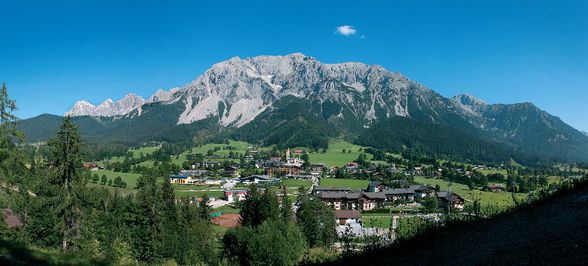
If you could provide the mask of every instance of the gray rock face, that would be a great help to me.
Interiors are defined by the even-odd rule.
[[[220,123],[226,126],[231,125],[239,127],[251,121],[266,109],[272,107],[272,103],[288,95],[320,102],[333,101],[350,109],[354,116],[365,118],[367,125],[380,116],[410,116],[408,105],[408,97],[417,98],[419,102],[426,103],[437,96],[434,92],[410,81],[400,74],[391,72],[379,66],[372,66],[360,63],[324,64],[311,57],[298,53],[282,56],[261,56],[243,59],[236,57],[213,66],[194,81],[180,89],[175,100],[182,100],[186,108],[178,120],[178,124],[188,124],[212,116],[221,116]]]
[[[94,105],[84,100],[78,102],[64,115],[69,116],[84,116],[107,117],[112,117],[117,116],[124,115],[140,107],[145,104],[145,100],[140,96],[130,93],[115,103],[112,99],[107,99],[107,100],[98,105]]]

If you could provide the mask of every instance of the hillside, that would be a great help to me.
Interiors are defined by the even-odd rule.
[[[573,190],[561,193],[555,197],[546,199],[539,203],[488,220],[459,224],[453,224],[448,227],[402,243],[393,247],[377,250],[373,252],[343,259],[331,265],[412,265],[484,265],[488,264],[499,265],[577,265],[584,264],[588,257],[588,229],[588,184],[584,183]]]
[[[501,145],[486,139],[458,129],[443,125],[422,123],[414,120],[400,117],[394,117],[375,124],[363,134],[358,137],[355,141],[360,145],[383,149],[394,152],[400,152],[407,150],[415,152],[419,154],[438,155],[450,155],[459,158],[466,158],[472,160],[503,162],[508,161],[512,158],[520,162],[527,162],[538,161],[537,157],[529,156],[508,145]]]

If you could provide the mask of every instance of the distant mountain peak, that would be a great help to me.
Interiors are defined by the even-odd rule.
[[[165,89],[160,89],[153,94],[147,101],[147,103],[164,102],[170,101],[174,99],[173,98],[174,94],[178,92],[180,89],[176,87],[168,91],[164,90]]]
[[[471,115],[479,116],[480,114],[488,105],[487,103],[476,97],[466,93],[462,93],[455,96],[451,98],[451,101],[457,106],[468,114]]]
[[[141,107],[146,104],[161,102],[169,102],[175,100],[174,96],[181,88],[174,88],[168,91],[161,89],[157,91],[150,97],[146,100],[142,97],[134,93],[130,93],[126,95],[118,101],[113,101],[111,98],[107,99],[98,105],[94,105],[85,100],[81,100],[75,103],[73,107],[69,111],[64,114],[67,116],[83,116],[106,117],[112,117],[125,115]]]
[[[480,99],[472,95],[466,93],[462,93],[452,97],[452,100],[457,101],[465,105],[487,105],[487,103]]]
[[[142,97],[132,93],[130,93],[119,100],[115,102],[111,99],[107,99],[98,105],[94,105],[84,100],[78,101],[69,111],[64,114],[67,116],[84,116],[107,117],[112,117],[117,116],[124,115],[142,106],[146,102]]]

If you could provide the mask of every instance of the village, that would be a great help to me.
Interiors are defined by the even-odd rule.
[[[232,208],[238,209],[239,203],[246,199],[249,186],[253,183],[262,188],[275,189],[283,185],[300,184],[304,191],[332,208],[337,225],[337,231],[340,235],[346,232],[357,237],[363,237],[375,235],[394,239],[394,231],[398,228],[398,218],[418,218],[439,222],[441,214],[464,212],[466,202],[465,198],[449,189],[443,190],[439,187],[415,183],[413,179],[415,175],[423,175],[425,171],[429,171],[433,177],[439,177],[443,169],[432,170],[420,165],[407,169],[398,167],[393,162],[384,166],[355,160],[346,163],[342,166],[329,166],[321,162],[308,162],[309,157],[305,149],[285,149],[282,156],[266,156],[254,147],[247,147],[245,154],[240,160],[244,164],[223,162],[224,157],[210,152],[205,157],[201,154],[190,154],[188,158],[194,158],[187,169],[182,169],[169,177],[169,181],[179,189],[194,187],[205,187],[209,195],[218,195],[210,198],[210,206],[219,211],[214,213],[213,223],[226,228],[237,226],[240,218],[236,211],[222,212]],[[501,184],[491,184],[482,189],[493,192],[504,192],[505,186]],[[339,180],[340,186],[322,185],[324,180]],[[359,181],[366,186],[360,188],[357,184],[346,186],[346,180]],[[302,190],[289,186],[289,193],[293,198]],[[473,170],[461,170],[464,175],[473,175]],[[386,180],[385,176],[395,175],[395,179]],[[489,169],[485,166],[476,166],[476,169]],[[236,153],[229,152],[228,158],[234,157]],[[371,180],[361,178],[367,175],[372,176]],[[200,197],[193,197],[194,202],[203,199]],[[294,202],[293,209],[298,208]],[[233,149],[226,146],[227,151]]]
[[[283,148],[255,146],[245,142],[230,141],[223,143],[202,145],[179,154],[169,151],[162,145],[131,150],[125,157],[94,163],[88,163],[83,166],[94,173],[94,181],[102,174],[102,181],[94,182],[93,186],[110,184],[111,178],[116,184],[129,183],[129,188],[118,187],[113,189],[131,193],[141,170],[146,167],[162,167],[166,164],[173,173],[168,176],[178,198],[198,203],[205,199],[213,210],[211,220],[219,234],[240,224],[240,205],[246,199],[251,186],[278,194],[285,189],[292,203],[292,212],[296,212],[298,205],[297,198],[303,193],[319,201],[331,209],[338,235],[359,238],[376,236],[387,241],[393,241],[415,224],[424,223],[440,224],[449,215],[484,215],[480,209],[504,210],[513,206],[513,197],[522,200],[527,198],[533,187],[563,180],[558,178],[538,176],[527,183],[510,178],[514,170],[524,173],[525,169],[506,165],[461,163],[386,152],[341,141],[332,143],[328,150],[317,151],[302,147]],[[516,193],[512,193],[514,180],[519,182]]]

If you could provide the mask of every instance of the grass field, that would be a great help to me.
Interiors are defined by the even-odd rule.
[[[361,220],[363,221],[365,227],[372,228],[390,228],[391,222],[391,215],[386,213],[364,213]]]
[[[111,186],[105,185],[96,184],[92,183],[88,183],[87,186],[92,189],[105,189],[113,195],[115,195],[117,193],[120,195],[124,196],[135,193],[139,190],[136,189],[124,188],[116,188]]]
[[[120,176],[123,181],[127,183],[127,188],[131,189],[136,188],[137,181],[141,175],[140,174],[115,172],[106,170],[99,170],[101,171],[96,171],[92,172],[92,175],[97,174],[98,174],[100,178],[104,175],[109,179],[115,180],[114,179],[119,176]]]
[[[320,180],[320,186],[323,187],[345,187],[353,189],[366,189],[370,181],[368,180],[345,179],[326,178]]]
[[[219,212],[223,214],[225,213],[234,214],[240,213],[240,209],[229,205],[225,205],[225,206],[218,208],[214,209],[213,213],[217,213]]]
[[[199,147],[197,147],[193,148],[191,152],[194,153],[200,153],[205,155],[206,154],[208,150],[213,149],[217,147],[221,149],[220,150],[214,153],[223,156],[228,156],[230,152],[243,154],[247,151],[247,147],[252,146],[252,145],[246,142],[240,141],[235,141],[231,140],[228,144],[206,144]],[[230,150],[224,150],[223,148],[228,146],[231,146],[236,149]]]
[[[480,169],[476,171],[478,171],[483,174],[485,175],[489,175],[498,173],[506,176],[507,174],[507,170],[503,169],[502,170],[494,169]]]
[[[130,149],[129,152],[131,152],[133,154],[133,158],[138,159],[136,158],[140,158],[140,155],[143,154],[145,155],[154,153],[156,151],[161,148],[158,146],[154,147],[144,147],[137,149]],[[124,156],[120,156],[122,157],[114,157],[108,160],[107,161],[111,163],[117,162],[122,163],[124,160]]]
[[[327,167],[336,166],[342,166],[357,159],[359,155],[363,153],[359,150],[364,148],[345,141],[337,140],[332,140],[329,144],[329,146],[325,154],[318,152],[310,152],[309,156],[311,163],[324,163]],[[366,154],[367,158],[371,160],[373,156],[370,154]],[[345,150],[345,153],[342,151]]]
[[[476,198],[480,198],[481,203],[482,207],[493,206],[501,208],[507,208],[513,206],[513,202],[512,198],[511,193],[505,192],[489,192],[477,190],[471,190],[465,185],[457,183],[452,183],[452,191],[461,196],[467,200],[472,201]],[[432,186],[439,185],[441,190],[448,191],[448,182],[444,180],[436,179],[430,179],[420,176],[415,176],[415,182]],[[520,193],[516,195],[521,201],[527,198],[527,193]]]
[[[137,149],[132,149],[129,151],[133,153],[133,158],[137,159],[141,157],[140,156],[141,154],[148,155],[146,154],[151,154],[160,149],[159,145],[155,147],[144,147]]]
[[[210,198],[221,198],[225,195],[223,191],[217,191],[197,190],[192,191],[188,190],[175,190],[175,193],[177,197],[201,197],[205,195],[205,194]]]
[[[234,153],[243,154],[247,151],[247,147],[252,146],[252,145],[246,142],[240,141],[235,141],[231,140],[228,144],[216,144],[214,143],[202,145],[203,146],[193,148],[180,154],[176,156],[172,156],[171,160],[172,164],[181,165],[188,160],[188,155],[200,153],[206,155],[209,149],[220,148],[220,150],[214,153],[224,157],[228,156],[231,151]],[[231,146],[236,149],[230,150],[223,150],[223,147]],[[149,162],[151,166],[154,163]],[[232,160],[236,162],[238,160]]]
[[[306,188],[308,188],[311,186],[311,182],[307,180],[288,179],[283,179],[282,182],[282,184],[289,188],[292,187],[298,188],[302,186]]]

